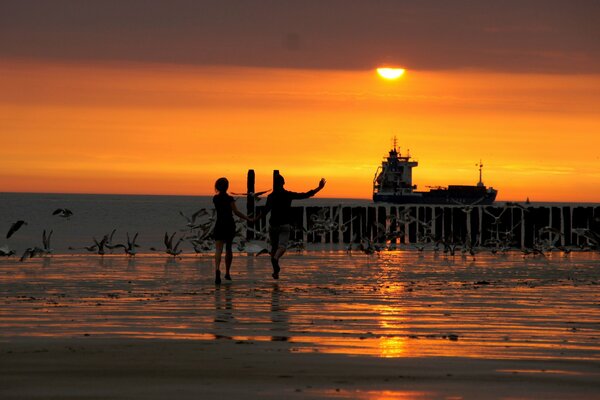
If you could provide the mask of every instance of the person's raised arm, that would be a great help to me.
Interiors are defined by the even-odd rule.
[[[325,178],[321,178],[320,182],[316,188],[303,193],[290,192],[288,192],[292,194],[292,198],[295,199],[306,199],[312,197],[317,193],[324,188],[326,182]]]
[[[321,178],[321,180],[320,180],[317,188],[315,190],[314,188],[315,194],[319,192],[319,191],[323,189],[326,183],[326,182],[325,178]]]

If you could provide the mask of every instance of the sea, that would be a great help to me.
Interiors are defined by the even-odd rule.
[[[36,246],[41,247],[43,233],[52,231],[51,244],[54,254],[66,254],[86,252],[84,246],[92,246],[95,239],[99,240],[116,229],[113,243],[125,243],[127,233],[131,236],[139,234],[137,242],[140,246],[139,252],[147,251],[150,247],[163,248],[164,233],[172,234],[177,232],[177,237],[189,231],[186,220],[180,213],[189,216],[203,207],[209,211],[213,209],[212,196],[131,195],[95,194],[17,193],[4,192],[0,194],[0,248],[8,248],[13,250],[19,255],[27,248]],[[317,198],[295,201],[294,206],[364,206],[373,205],[373,201],[366,199],[332,198]],[[28,223],[23,226],[10,238],[6,239],[6,233],[14,222],[22,219]],[[74,215],[67,219],[52,214],[58,208],[66,208],[72,211]],[[236,199],[237,208],[245,213],[247,200],[243,196]],[[194,252],[189,243],[184,243],[182,247],[184,252]],[[536,203],[534,205],[567,205],[570,203]],[[257,205],[263,205],[266,199],[260,199]],[[504,204],[499,200],[498,205]]]
[[[41,247],[43,233],[52,231],[51,244],[54,254],[66,254],[85,251],[84,246],[92,246],[95,238],[99,240],[116,229],[113,243],[125,243],[127,233],[132,236],[139,232],[137,243],[141,246],[140,252],[147,251],[150,247],[163,248],[164,233],[172,234],[177,232],[177,238],[190,230],[186,227],[187,221],[180,213],[188,216],[205,207],[209,212],[213,209],[212,196],[129,195],[85,194],[6,193],[0,193],[0,246],[15,250],[18,256],[27,248],[36,246]],[[360,199],[346,199],[318,198],[298,201],[293,205],[314,205],[325,206],[344,205],[363,206],[373,203],[368,200]],[[6,234],[14,222],[19,220],[27,221],[27,225],[23,226],[7,240]],[[53,215],[54,210],[67,207],[73,214],[69,219]],[[236,201],[239,211],[246,212],[246,197],[240,197]],[[194,252],[190,244],[184,243],[182,249],[186,252]],[[260,199],[257,205],[265,205],[265,199]]]
[[[399,250],[388,251],[375,255],[315,248],[302,252],[290,251],[283,260],[280,280],[273,281],[270,257],[237,254],[233,257],[232,280],[214,285],[214,261],[210,252],[196,256],[190,244],[184,241],[182,258],[148,250],[152,246],[163,249],[164,232],[185,234],[187,221],[179,213],[189,215],[202,208],[212,208],[210,196],[152,196],[1,193],[0,198],[0,227],[7,231],[13,222],[21,219],[29,222],[8,239],[3,231],[0,246],[16,250],[17,257],[0,257],[0,329],[3,342],[27,337],[80,339],[115,338],[230,340],[248,345],[258,341],[283,343],[290,352],[325,352],[382,357],[464,357],[497,360],[527,360],[520,369],[532,369],[531,360],[556,360],[555,368],[547,370],[559,380],[574,376],[581,380],[581,372],[597,375],[600,358],[600,298],[598,288],[600,272],[600,253],[593,251],[555,252],[525,257],[520,251],[498,254],[481,250],[475,256]],[[139,233],[140,255],[128,258],[115,250],[115,255],[100,256],[80,249],[114,230],[114,242],[123,242],[127,233]],[[55,255],[18,261],[25,248],[41,245],[43,231],[53,231],[51,246]],[[316,198],[295,203],[299,205],[370,205],[368,200]],[[51,214],[58,208],[70,208],[74,213],[68,220]],[[240,209],[245,209],[244,199],[238,199]]]

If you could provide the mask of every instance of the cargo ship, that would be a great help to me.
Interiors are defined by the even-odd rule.
[[[417,191],[417,185],[412,184],[412,169],[418,166],[418,162],[411,159],[410,154],[402,155],[397,147],[396,139],[394,138],[393,148],[389,151],[389,155],[385,157],[381,165],[377,169],[373,182],[373,201],[400,204],[453,204],[490,205],[496,200],[497,190],[491,187],[486,187],[482,180],[483,163],[479,162],[479,181],[475,186],[465,185],[449,185],[445,187],[439,187],[431,188],[427,191]]]

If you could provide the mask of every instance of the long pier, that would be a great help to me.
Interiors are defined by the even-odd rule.
[[[600,205],[589,206],[576,204],[543,206],[507,202],[494,205],[409,205],[375,204],[364,206],[319,206],[316,198],[313,206],[302,206],[292,207],[292,229],[291,240],[303,243],[358,243],[362,242],[406,244],[449,243],[465,246],[507,247],[524,249],[538,246],[561,247],[575,246],[597,248],[600,235]],[[255,238],[258,232],[267,233],[268,220],[264,217],[255,224],[247,239]],[[248,208],[249,213],[260,212],[264,206],[255,206],[252,202],[252,209]]]
[[[593,244],[585,235],[587,231],[600,232],[600,206],[539,206],[517,205],[470,206],[434,205],[411,205],[333,206],[304,206],[292,207],[292,228],[291,240],[307,243],[358,243],[362,240],[367,240],[377,243],[391,242],[401,244],[415,244],[439,241],[476,246],[506,246],[522,248],[533,247],[543,241],[550,242],[558,246],[589,246]],[[255,231],[267,232],[268,220],[264,217],[255,223]],[[258,206],[255,211],[259,212],[264,206]]]

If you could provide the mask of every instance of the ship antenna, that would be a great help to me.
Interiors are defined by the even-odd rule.
[[[476,166],[479,166],[479,183],[478,181],[477,186],[481,187],[484,186],[482,179],[482,171],[483,165],[481,159],[480,160],[479,164],[476,164]]]
[[[395,152],[397,148],[397,138],[394,134],[393,141],[393,148]]]

